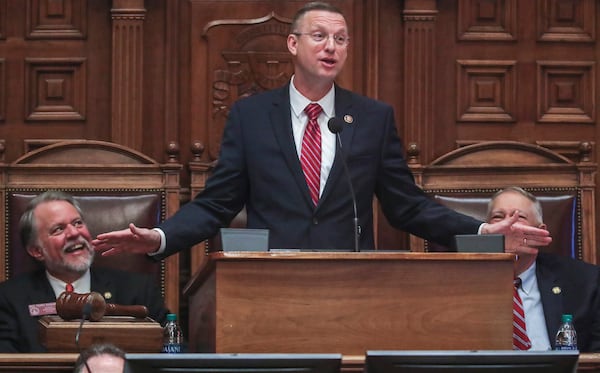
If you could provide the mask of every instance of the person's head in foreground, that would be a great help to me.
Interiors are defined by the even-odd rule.
[[[96,344],[81,352],[75,364],[74,373],[121,373],[124,371],[125,359],[125,352],[115,345],[109,344]]]

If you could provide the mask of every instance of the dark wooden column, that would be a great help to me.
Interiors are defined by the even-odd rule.
[[[111,141],[139,150],[142,149],[143,59],[143,27],[145,16],[144,0],[113,0],[112,17],[112,92]]]
[[[434,98],[435,66],[434,62],[435,56],[435,25],[437,14],[436,0],[406,0],[403,13],[404,29],[404,105],[403,115],[405,144],[416,143],[421,151],[421,161],[426,164],[434,159],[434,111],[435,105]]]

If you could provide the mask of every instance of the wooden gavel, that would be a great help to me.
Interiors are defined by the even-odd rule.
[[[89,304],[90,306],[89,321],[99,321],[105,316],[130,316],[138,318],[144,318],[148,316],[148,311],[146,306],[140,305],[120,305],[107,303],[102,295],[96,292],[85,293],[63,292],[58,297],[56,303],[56,310],[59,316],[65,320],[79,319],[85,317],[84,312],[84,305]]]

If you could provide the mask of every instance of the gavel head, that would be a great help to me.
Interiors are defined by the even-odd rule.
[[[89,321],[99,321],[105,315],[106,309],[106,302],[103,296],[97,292],[93,292],[81,294],[72,292],[63,292],[58,296],[56,303],[56,309],[58,314],[62,319],[67,320],[78,319],[84,317],[83,314],[84,304],[91,304],[91,311],[89,317]]]

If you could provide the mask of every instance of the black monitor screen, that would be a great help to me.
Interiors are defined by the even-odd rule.
[[[185,373],[200,372],[229,373],[241,372],[246,373],[273,373],[277,372],[292,373],[340,373],[342,354],[336,354],[218,354],[196,353],[168,354],[162,353],[127,353],[124,373],[163,373],[172,372]]]
[[[365,369],[366,373],[393,373],[397,372],[410,373],[448,373],[469,372],[528,373],[569,373],[576,372],[579,353],[576,351],[366,351]]]

